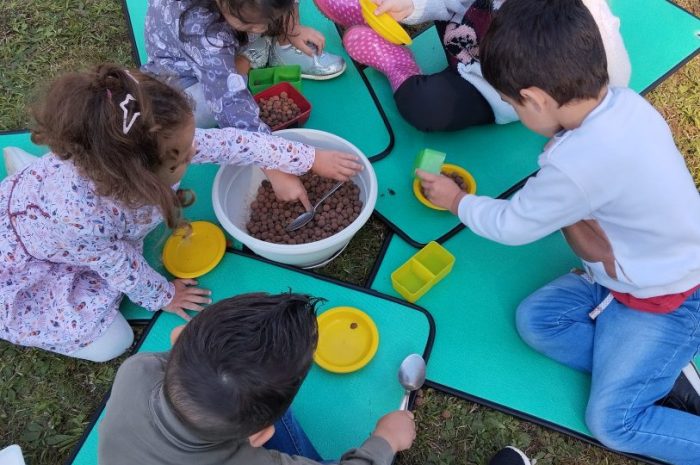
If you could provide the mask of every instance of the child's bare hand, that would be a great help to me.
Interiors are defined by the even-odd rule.
[[[325,38],[322,33],[312,28],[300,25],[296,25],[293,31],[288,34],[288,40],[293,46],[310,56],[317,54],[321,54],[325,46]],[[310,43],[316,47],[317,51],[308,45]]]
[[[372,0],[378,7],[373,14],[378,15],[387,13],[399,22],[412,14],[414,10],[414,5],[412,0]]]
[[[301,181],[297,176],[276,170],[265,170],[265,173],[271,183],[276,196],[279,200],[287,202],[292,201],[298,201],[302,203],[306,211],[310,211],[312,208],[308,195]]]
[[[197,281],[190,279],[176,279],[172,281],[175,287],[175,294],[172,301],[162,309],[178,315],[187,321],[192,319],[184,310],[201,311],[204,307],[202,306],[211,303],[211,291],[197,287]]]
[[[452,179],[442,175],[436,175],[420,170],[416,170],[416,173],[421,180],[423,191],[428,200],[437,206],[450,210],[453,214],[457,214],[457,208],[460,199],[466,195],[457,185]]]
[[[416,436],[416,430],[413,412],[403,410],[399,410],[390,413],[384,416],[378,421],[373,434],[377,436],[381,437],[387,441],[395,453],[406,450],[410,448]]]
[[[340,181],[346,181],[364,168],[358,161],[358,156],[332,150],[316,149],[315,159],[311,169],[314,173],[326,178],[334,179]]]

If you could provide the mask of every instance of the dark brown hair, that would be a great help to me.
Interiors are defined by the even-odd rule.
[[[607,60],[600,32],[591,14],[581,0],[512,0],[506,2],[497,12],[480,46],[480,59],[484,78],[500,92],[522,104],[521,89],[537,87],[545,91],[561,105],[580,99],[596,98],[608,81]]]
[[[221,9],[237,18],[243,22],[254,22],[265,18],[268,22],[268,28],[264,35],[275,37],[288,37],[289,29],[295,18],[294,8],[295,4],[294,0],[220,0],[220,7],[216,0],[178,0],[188,4],[181,14],[179,19],[179,39],[184,42],[193,38],[191,34],[185,34],[184,30],[189,17],[198,9],[203,9],[217,17],[212,22],[206,25],[204,36],[208,38],[215,33],[214,27],[224,25],[230,28],[239,45],[245,45],[248,41],[247,32],[232,30],[221,13]],[[228,47],[235,45],[235,42],[222,45]],[[250,14],[256,16],[251,19]]]
[[[291,404],[310,368],[318,337],[315,306],[322,300],[305,295],[288,292],[283,294],[250,293],[222,300],[207,307],[186,326],[175,343],[167,361],[163,390],[167,400],[180,420],[201,438],[215,442],[243,439],[271,425],[281,417]]]
[[[167,153],[162,142],[182,129],[192,114],[191,104],[182,92],[136,70],[126,70],[115,65],[103,64],[90,71],[65,74],[49,85],[44,96],[32,108],[34,123],[31,130],[33,143],[47,145],[60,159],[71,160],[82,174],[94,182],[98,195],[114,198],[132,209],[148,205],[158,206],[169,228],[174,228],[185,224],[181,217],[181,202],[172,188],[158,178],[156,172],[163,164],[179,158],[181,154]],[[128,111],[127,120],[131,120],[136,112],[140,113],[126,135],[123,131],[124,113],[120,106],[129,93],[135,98],[126,105]]]

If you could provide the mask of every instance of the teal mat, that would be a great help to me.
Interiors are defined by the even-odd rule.
[[[389,134],[360,74],[344,51],[340,38],[333,23],[326,19],[313,4],[312,0],[300,0],[300,11],[303,25],[312,27],[323,33],[326,39],[326,49],[330,52],[341,55],[345,58],[348,64],[346,72],[338,78],[326,81],[317,81],[303,80],[302,92],[312,105],[311,115],[305,127],[327,131],[349,140],[369,157],[380,154],[389,146],[390,140]],[[148,3],[144,0],[125,0],[138,56],[141,63],[146,61],[144,34],[145,15]]]
[[[416,303],[428,310],[435,320],[436,335],[427,373],[428,381],[437,388],[523,417],[584,439],[593,440],[585,424],[585,411],[589,395],[590,377],[558,363],[534,351],[521,340],[515,328],[515,311],[519,303],[531,293],[581,264],[573,254],[560,233],[556,233],[530,245],[515,247],[500,245],[477,236],[467,229],[443,244],[457,258],[452,272]],[[417,251],[399,237],[393,236],[372,286],[378,291],[397,296],[391,285],[390,274]]]
[[[218,169],[218,165],[191,165],[181,183],[181,188],[193,190],[197,198],[196,202],[185,210],[185,216],[191,220],[205,220],[218,224],[212,205],[211,194],[211,185]],[[144,248],[144,255],[147,259],[148,263],[160,272],[169,276],[162,266],[162,262],[160,257],[161,251],[168,234],[167,228],[162,225],[146,237]],[[29,132],[24,131],[12,132],[0,133],[0,153],[4,147],[18,147],[34,155],[40,156],[48,152],[48,148],[32,144]],[[154,313],[135,305],[125,298],[121,306],[121,311],[128,320],[136,320],[151,319]],[[0,166],[0,180],[6,176],[4,161]]]
[[[375,208],[405,239],[423,243],[439,238],[458,225],[458,221],[450,213],[431,210],[419,203],[412,193],[412,176],[413,162],[420,148],[427,147],[446,152],[448,162],[463,166],[473,174],[477,183],[477,193],[496,197],[537,169],[536,160],[545,142],[543,138],[532,133],[518,123],[501,126],[488,126],[468,129],[457,133],[423,133],[414,129],[403,120],[397,110],[387,81],[383,75],[369,68],[365,73],[380,99],[396,135],[396,144],[390,156],[374,164],[379,182],[379,197]],[[631,87],[640,92],[646,90],[700,48],[700,20],[665,0],[611,0],[611,7],[621,19],[622,32],[632,63]],[[425,73],[441,71],[447,64],[435,30],[430,29],[419,36],[411,47]]]
[[[372,431],[379,417],[399,406],[403,392],[397,381],[397,370],[404,357],[411,353],[424,353],[431,345],[431,323],[427,315],[416,309],[361,289],[350,287],[238,254],[227,254],[221,264],[211,273],[201,278],[202,285],[214,289],[213,299],[217,300],[241,293],[256,291],[285,292],[291,287],[294,292],[308,293],[328,299],[320,312],[336,306],[354,306],[368,313],[376,323],[380,337],[379,348],[373,360],[359,372],[340,375],[327,372],[314,365],[293,405],[294,412],[322,456],[329,459],[338,459],[343,452],[362,443]],[[183,323],[180,318],[170,314],[162,314],[155,321],[138,351],[144,352],[169,350],[169,335],[172,328]],[[95,465],[97,456],[98,431],[93,426],[72,463],[76,465]]]

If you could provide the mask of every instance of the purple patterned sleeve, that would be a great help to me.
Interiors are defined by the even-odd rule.
[[[192,163],[210,163],[243,165],[252,164],[264,169],[273,169],[296,175],[304,174],[310,170],[315,158],[315,148],[302,143],[290,141],[280,137],[268,134],[258,133],[231,128],[220,129],[197,129],[195,133],[195,141],[197,145],[197,152]]]
[[[124,225],[114,223],[113,215],[101,209],[97,208],[89,212],[89,220],[76,219],[75,223],[68,223],[71,227],[62,229],[63,234],[50,236],[59,238],[60,243],[48,244],[47,249],[55,252],[46,256],[47,260],[56,262],[73,264],[89,268],[103,279],[113,288],[125,294],[135,303],[152,311],[158,310],[171,302],[174,296],[174,286],[163,276],[157,272],[147,263],[140,250],[119,236]]]

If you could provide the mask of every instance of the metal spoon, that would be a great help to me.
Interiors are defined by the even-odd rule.
[[[317,209],[323,201],[324,201],[338,189],[342,186],[343,182],[341,181],[336,184],[319,200],[317,202],[313,207],[312,210],[304,212],[295,219],[288,224],[285,229],[289,232],[299,229],[304,226],[312,220],[316,213]]]
[[[404,359],[401,364],[399,369],[398,376],[399,381],[405,391],[405,393],[400,405],[399,410],[407,410],[411,392],[412,392],[421,388],[425,380],[426,374],[426,365],[424,359],[418,354],[411,354]]]

